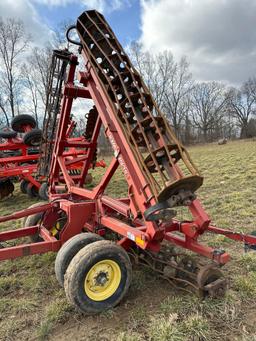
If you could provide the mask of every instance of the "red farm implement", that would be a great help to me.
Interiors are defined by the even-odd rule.
[[[30,185],[26,188],[31,195],[34,193],[34,188],[39,188],[40,184],[33,176],[37,169],[37,164],[39,157],[38,147],[40,143],[42,133],[40,129],[36,129],[36,122],[32,116],[28,115],[18,115],[12,121],[12,130],[8,128],[3,128],[0,132],[0,138],[5,140],[5,142],[0,144],[0,199],[12,193],[14,189],[14,186],[12,182],[12,178],[19,177],[21,181],[21,187],[22,191],[25,191],[25,183]],[[18,133],[23,134],[23,137],[17,137]]]
[[[168,123],[160,111],[147,88],[102,15],[95,11],[86,11],[78,18],[77,24],[68,30],[67,37],[70,42],[78,45],[86,68],[76,76],[77,55],[67,54],[68,73],[62,91],[62,97],[49,174],[50,202],[0,218],[0,222],[26,217],[26,226],[22,229],[0,232],[0,240],[3,247],[0,251],[0,260],[2,260],[51,251],[58,251],[55,266],[56,278],[65,289],[68,300],[84,313],[95,313],[112,307],[119,303],[127,291],[131,280],[131,259],[155,270],[160,275],[176,285],[180,283],[183,288],[192,288],[202,296],[222,296],[226,289],[226,280],[219,268],[230,260],[229,254],[222,250],[212,248],[199,242],[200,236],[207,232],[218,233],[232,239],[244,242],[248,248],[254,248],[256,244],[256,236],[246,235],[211,226],[209,217],[196,197],[195,191],[203,184],[203,179],[191,160],[187,151],[174,135]],[[90,190],[84,186],[88,170],[94,159],[101,125],[112,146],[114,155],[105,173],[98,184]],[[72,142],[67,139],[66,133],[69,127],[73,102],[76,98],[91,99],[95,103],[86,120],[90,127],[86,141]],[[80,160],[84,161],[79,180],[75,182],[69,174],[65,157],[65,150],[72,147],[80,148],[86,150],[86,157],[78,156],[76,161]],[[119,165],[129,188],[127,197],[116,199],[104,194]],[[172,244],[208,258],[210,264],[203,264],[188,256],[173,252]],[[175,217],[178,206],[186,206],[193,217],[190,221],[178,221]],[[4,248],[6,241],[19,238],[30,235],[34,242]],[[62,194],[58,194],[58,179],[62,173],[66,191]],[[74,41],[69,37],[71,29],[76,29],[80,42]]]
[[[15,188],[12,179],[19,178],[20,182],[20,188],[23,193],[27,193],[31,197],[37,197],[40,193],[40,197],[45,200],[47,199],[47,186],[44,185],[47,177],[47,172],[38,176],[38,162],[42,160],[42,154],[40,153],[39,146],[41,142],[42,132],[38,129],[33,129],[30,125],[30,130],[28,130],[24,137],[17,137],[17,132],[8,128],[4,128],[0,133],[1,138],[6,139],[6,142],[0,144],[0,199],[11,194]],[[85,155],[85,151],[72,147],[65,151],[64,156],[66,160],[69,164],[68,169],[69,173],[75,180],[83,166],[83,162],[77,162],[72,165],[71,160],[75,160],[80,155]],[[15,123],[18,117],[20,122],[28,119],[33,123],[33,118],[28,115],[19,115],[14,120]],[[79,137],[75,138],[69,138],[70,143],[76,143],[84,141],[84,137]],[[104,162],[96,164],[104,167]],[[62,177],[60,175],[59,182],[62,182]],[[87,181],[91,180],[88,176]],[[13,125],[14,128],[18,128]],[[33,141],[31,138],[32,135]]]
[[[20,181],[20,188],[23,193],[27,193],[31,197],[39,197],[44,200],[48,200],[48,176],[57,124],[61,97],[61,93],[66,72],[67,63],[70,53],[65,50],[54,50],[52,60],[48,82],[47,100],[43,128],[44,130],[36,129],[36,122],[32,116],[28,115],[19,115],[14,118],[12,122],[12,130],[6,127],[0,131],[0,138],[7,140],[0,145],[0,199],[12,193],[14,189],[12,179],[18,177]],[[79,148],[79,144],[87,141],[84,136],[78,137],[70,137],[75,129],[76,123],[70,119],[66,133],[66,139],[70,142],[70,147],[66,148],[63,154],[67,167],[68,173],[76,183],[80,178],[80,174],[83,167],[87,152],[84,148]],[[103,160],[96,162],[96,159],[90,167],[106,167]],[[85,183],[90,183],[93,177],[88,173]],[[59,174],[57,181],[61,184],[64,180],[63,175]],[[17,133],[23,134],[23,137],[17,137]]]
[[[8,138],[7,142],[0,144],[0,199],[1,199],[11,194],[14,190],[13,178],[19,178],[20,182],[20,188],[23,193],[27,193],[31,197],[36,197],[39,195],[42,199],[47,200],[48,198],[46,182],[47,180],[47,169],[45,169],[43,174],[38,175],[38,162],[42,161],[42,156],[38,147],[26,145],[23,139],[18,137],[13,138]],[[82,157],[86,158],[86,150],[74,147],[70,147],[63,153],[69,174],[75,182],[79,180],[81,171],[83,167],[84,161]],[[84,137],[68,138],[70,145],[74,144],[75,146],[86,141]],[[15,135],[14,132],[8,129],[4,129],[0,135]],[[102,160],[96,162],[90,166],[105,167],[105,162]],[[92,181],[92,176],[89,173],[85,182],[89,183]],[[58,179],[59,184],[65,182],[61,173]]]

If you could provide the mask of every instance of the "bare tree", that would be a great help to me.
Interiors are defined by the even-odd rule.
[[[231,113],[229,109],[228,111],[228,102],[227,100],[225,114],[222,119],[221,126],[222,130],[221,128],[220,134],[216,137],[220,137],[224,138],[225,137],[229,139],[236,138],[237,136],[237,124],[236,119]]]
[[[6,123],[9,124],[8,114],[13,118],[17,112],[17,106],[19,102],[18,98],[19,94],[19,82],[20,78],[19,67],[20,58],[28,46],[30,37],[26,35],[22,21],[11,18],[4,20],[0,18],[0,55],[1,65],[0,80],[1,102],[0,108],[6,118]]]
[[[29,109],[34,115],[38,126],[38,115],[39,97],[39,93],[37,88],[38,86],[35,75],[36,74],[36,70],[32,68],[30,68],[29,64],[23,64],[21,72],[23,77],[23,82],[24,86],[28,91],[30,101],[31,102],[27,103]]]
[[[175,131],[177,136],[179,136],[181,132],[181,126],[182,122],[185,122],[188,113],[191,100],[190,96],[193,86],[192,75],[189,70],[189,64],[184,56],[178,63],[174,63],[172,68],[168,74],[167,85],[165,89],[164,96],[164,109]]]
[[[68,42],[66,38],[66,32],[69,27],[74,24],[74,20],[70,18],[67,18],[67,19],[60,22],[57,26],[54,31],[53,44],[54,46],[59,48],[68,47],[68,48],[71,47]],[[72,31],[74,40],[79,40],[79,38],[75,32],[75,30]]]
[[[170,78],[174,65],[173,54],[169,51],[165,51],[161,53],[154,55],[147,51],[143,51],[142,45],[134,41],[130,46],[128,50],[128,54],[132,61],[134,65],[141,75],[144,81],[153,95],[159,107],[163,109],[165,94],[166,89],[168,85],[168,81]]]
[[[33,74],[33,79],[35,83],[36,87],[36,89],[40,97],[40,98],[44,105],[46,104],[46,96],[48,84],[48,78],[50,69],[52,54],[52,47],[50,46],[46,46],[43,48],[34,48],[28,60],[28,64]]]
[[[6,122],[7,126],[9,126],[9,120],[7,110],[7,99],[0,91],[0,108],[2,112],[4,115]],[[1,124],[3,124],[3,120],[1,120]],[[0,90],[1,92],[1,88]]]
[[[243,87],[244,85],[244,90],[251,96],[256,100],[256,78],[255,76],[250,78],[244,83]]]
[[[249,122],[248,123],[248,137],[256,137],[256,119],[250,118]]]
[[[134,42],[129,47],[128,53],[132,61],[152,93],[159,107],[164,111],[166,116],[171,123],[177,135],[181,136],[181,124],[185,124],[186,116],[188,112],[190,101],[190,94],[193,84],[192,75],[189,70],[189,64],[184,56],[179,62],[175,62],[172,53],[169,51],[165,51],[157,54],[153,54],[148,51],[144,51],[141,44]]]
[[[23,64],[21,68],[22,84],[24,88],[26,95],[26,101],[23,106],[30,111],[35,117],[37,124],[39,124],[43,115],[45,110],[46,100],[46,96],[48,84],[48,78],[51,59],[52,54],[52,50],[50,46],[45,47],[40,49],[36,47],[32,50],[30,55]]]
[[[237,119],[240,130],[241,128],[240,134],[240,138],[245,138],[249,137],[248,128],[248,124],[251,117],[253,115],[256,113],[256,99],[254,91],[252,84],[249,79],[249,81],[245,82],[240,89],[230,88],[227,96],[228,104],[228,111]]]
[[[210,131],[214,129],[215,125],[219,122],[220,118],[224,115],[225,111],[225,107],[227,99],[225,95],[225,88],[223,84],[215,82],[203,82],[195,85],[192,91],[191,102],[191,115],[195,126],[202,132],[204,141],[205,143],[208,139],[208,135]]]

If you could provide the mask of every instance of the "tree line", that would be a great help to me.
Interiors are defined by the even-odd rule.
[[[30,35],[26,33],[23,22],[20,19],[8,18],[4,20],[0,17],[0,111],[0,125],[4,125],[9,126],[13,117],[25,112],[34,116],[39,126],[41,125],[45,110],[47,89],[52,55],[52,50],[58,48],[63,44],[65,39],[62,33],[68,24],[64,22],[60,24],[53,37],[44,47],[36,46]]]
[[[170,51],[166,51],[156,54],[145,52],[139,43],[133,42],[126,51],[150,90],[159,106],[172,126],[177,136],[186,144],[215,141],[220,138],[248,138],[256,136],[256,77],[252,76],[239,87],[233,87],[216,81],[206,82],[198,82],[194,80],[186,56],[176,61]],[[68,23],[62,23],[56,32],[53,40],[43,47],[36,47],[31,38],[26,32],[22,21],[11,18],[4,20],[0,18],[0,125],[10,125],[10,121],[14,116],[24,112],[32,114],[40,126],[45,109],[48,74],[53,49],[62,46],[65,39],[63,33]]]
[[[160,107],[170,122],[176,134],[184,143],[207,142],[215,141],[220,138],[248,138],[256,136],[256,77],[252,75],[252,77],[247,80],[239,87],[230,86],[217,81],[201,82],[194,81],[186,56],[182,58],[177,62],[170,51],[166,51],[156,54],[145,52],[139,43],[135,42],[130,45],[128,53],[134,64],[142,76]]]

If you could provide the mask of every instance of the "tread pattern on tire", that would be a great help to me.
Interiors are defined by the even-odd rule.
[[[70,263],[74,257],[81,249],[87,245],[92,243],[103,239],[102,237],[94,233],[87,232],[85,233],[81,233],[71,238],[64,243],[58,252],[57,255],[55,262],[55,274],[57,279],[59,283],[63,288],[64,285],[64,276],[68,267]]]
[[[41,143],[42,135],[42,130],[40,129],[34,129],[28,132],[24,135],[23,140],[24,144],[29,145],[27,146],[32,146],[36,147],[37,146]],[[36,139],[37,143],[33,143],[33,139]]]
[[[76,307],[77,310],[85,314],[95,314],[100,312],[111,308],[117,305],[123,298],[127,292],[129,288],[131,280],[132,274],[132,268],[130,260],[128,255],[122,247],[113,242],[107,240],[103,240],[87,245],[76,254],[70,263],[65,274],[64,285],[65,292],[69,303]],[[101,308],[85,306],[82,307],[81,304],[76,297],[75,293],[78,289],[79,284],[74,279],[78,266],[80,262],[91,261],[95,257],[94,255],[100,253],[106,246],[110,247],[109,251],[113,252],[114,249],[120,257],[124,262],[127,272],[127,276],[125,286],[120,296],[110,305],[106,304],[106,306]],[[100,303],[104,305],[104,301]]]
[[[38,193],[40,198],[47,201],[49,199],[48,192],[48,184],[46,183],[42,183],[39,189],[39,192]]]
[[[38,193],[37,189],[35,185],[31,183],[30,182],[27,186],[27,190],[26,192],[30,198],[36,198],[38,197]]]
[[[9,138],[13,138],[17,137],[17,132],[14,131],[9,129],[2,128],[1,130],[0,128],[0,138],[8,139]]]
[[[27,124],[25,125],[30,125],[32,129],[36,127],[36,122],[34,118],[30,115],[26,114],[21,114],[23,115],[18,115],[14,117],[11,123],[11,126],[14,131],[19,132],[24,132],[21,128],[22,125]]]
[[[20,184],[20,189],[23,194],[27,194],[27,189],[26,191],[29,182],[27,180],[23,179]]]
[[[43,213],[41,212],[30,215],[31,216],[25,217],[24,216],[23,223],[23,227],[27,227],[37,225],[37,224],[42,217],[43,215]],[[32,242],[37,242],[41,240],[41,238],[37,235],[31,235],[30,238]],[[28,207],[30,208],[34,208],[42,205],[46,203],[44,202],[38,202]]]

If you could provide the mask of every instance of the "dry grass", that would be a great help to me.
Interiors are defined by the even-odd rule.
[[[140,341],[144,340],[157,341],[175,341],[230,340],[239,341],[256,340],[256,256],[252,251],[244,256],[242,246],[223,237],[209,235],[203,239],[211,245],[224,248],[232,254],[232,260],[224,269],[230,280],[230,286],[226,299],[201,301],[194,296],[175,291],[165,281],[155,278],[152,273],[135,269],[131,288],[127,297],[118,307],[98,316],[86,317],[76,313],[67,303],[63,291],[59,286],[54,275],[54,254],[39,255],[0,263],[0,340],[63,340]],[[246,232],[256,229],[255,216],[256,142],[239,141],[220,146],[214,144],[190,148],[192,157],[205,177],[204,185],[198,192],[207,211],[215,224]],[[27,207],[34,202],[21,194],[17,188],[13,197],[0,202],[0,215]],[[124,195],[126,191],[126,183],[119,171],[108,188],[108,193],[115,196]],[[1,225],[1,229],[20,227],[22,222],[10,222]],[[94,174],[96,182],[104,170],[98,168]],[[186,213],[183,209],[179,214],[180,218],[186,217]]]

